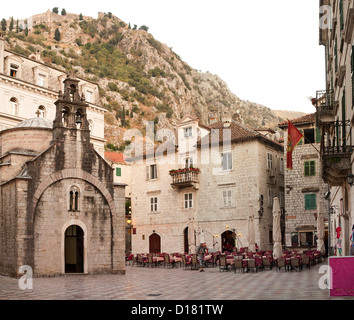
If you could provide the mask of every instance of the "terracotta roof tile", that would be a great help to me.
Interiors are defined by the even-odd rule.
[[[290,120],[294,125],[298,125],[308,123],[315,123],[316,119],[316,113],[312,113],[301,117]],[[287,127],[288,123],[288,121],[284,121],[277,126],[281,127]]]
[[[125,163],[124,156],[124,154],[123,153],[111,152],[105,152],[104,154],[105,158],[106,158],[114,162],[121,163]]]

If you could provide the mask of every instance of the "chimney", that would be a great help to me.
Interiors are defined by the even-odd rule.
[[[4,35],[0,33],[0,73],[4,73],[4,52],[5,40]]]

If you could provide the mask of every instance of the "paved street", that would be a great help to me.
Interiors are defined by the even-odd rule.
[[[20,290],[17,279],[0,276],[0,300],[117,300],[240,300],[260,300],[264,299],[297,300],[329,300],[329,290],[323,290],[319,288],[319,280],[324,275],[319,273],[320,264],[313,266],[309,270],[305,269],[300,272],[278,272],[274,269],[255,273],[220,272],[218,267],[205,269],[205,272],[186,270],[182,268],[172,269],[137,267],[127,266],[125,275],[69,275],[51,278],[33,278],[33,290]]]

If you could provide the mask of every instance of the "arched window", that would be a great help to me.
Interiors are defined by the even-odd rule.
[[[14,97],[13,96],[10,100],[11,108],[11,114],[17,116],[18,116],[19,111],[19,107],[18,100]]]
[[[70,188],[69,195],[69,211],[78,211],[79,209],[79,199],[80,195],[79,188],[75,186],[74,186]]]
[[[39,118],[45,118],[45,107],[41,105],[41,106],[38,107],[37,114]]]
[[[69,109],[68,107],[64,107],[62,111],[62,122],[64,126],[64,127],[68,127],[69,115],[70,110]]]

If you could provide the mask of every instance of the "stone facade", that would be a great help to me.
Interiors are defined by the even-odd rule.
[[[325,88],[320,88],[316,93],[316,98],[313,102],[316,108],[318,123],[323,133],[323,142],[321,147],[323,163],[323,175],[325,182],[329,185],[330,215],[329,238],[330,254],[349,256],[351,244],[349,240],[354,222],[354,189],[347,179],[353,172],[354,152],[353,134],[354,76],[354,1],[338,0],[320,0],[320,36],[319,43],[324,47],[326,67]],[[340,229],[340,235],[337,239],[337,233]]]
[[[317,249],[316,235],[317,229],[317,216],[321,201],[326,223],[325,241],[328,237],[328,202],[325,198],[328,187],[322,179],[322,169],[320,152],[321,144],[321,132],[316,126],[316,118],[314,113],[296,119],[290,120],[304,135],[292,153],[293,169],[285,169],[285,231],[286,247],[289,248],[303,250],[310,248]],[[284,130],[284,141],[287,142],[287,122],[283,122],[278,126]],[[284,142],[284,159],[287,160],[287,146]],[[312,197],[314,201],[313,205],[306,203]]]
[[[238,247],[248,247],[248,218],[251,205],[255,220],[256,242],[259,248],[272,249],[272,206],[274,197],[284,197],[283,169],[283,146],[276,142],[254,131],[236,123],[216,123],[209,127],[203,126],[196,120],[186,116],[176,128],[178,148],[172,143],[165,153],[155,150],[155,155],[147,153],[144,158],[133,163],[131,168],[132,190],[132,223],[133,227],[132,248],[134,253],[159,251],[164,252],[194,252],[196,245],[205,240],[210,250],[225,250],[225,245],[230,242]],[[227,131],[232,135],[232,143],[223,145],[223,133]],[[177,169],[189,167],[193,167],[186,173],[174,173]],[[216,145],[207,141],[210,137],[218,141]],[[271,163],[268,167],[268,154],[271,154]],[[260,200],[263,195],[262,211]],[[206,140],[209,147],[204,148]]]
[[[41,60],[40,53],[34,54],[29,58],[25,57],[5,49],[5,39],[0,34],[0,130],[11,128],[15,126],[24,120],[36,117],[38,112],[40,116],[50,120],[54,119],[55,115],[55,107],[54,102],[58,99],[59,91],[63,91],[63,82],[67,75],[62,71],[44,64]],[[105,110],[97,105],[99,99],[98,86],[94,83],[81,79],[80,84],[80,91],[85,98],[88,105],[87,112],[90,125],[92,143],[97,151],[103,156],[104,152],[104,116]]]
[[[65,82],[64,92],[56,102],[56,110],[53,128],[46,128],[46,120],[42,118],[37,121],[25,121],[28,127],[21,124],[14,128],[0,131],[0,148],[1,152],[0,163],[0,274],[17,276],[21,265],[31,265],[34,276],[54,276],[70,272],[91,273],[124,273],[125,267],[124,249],[125,249],[124,184],[114,184],[112,168],[96,151],[90,141],[89,124],[86,111],[87,105],[77,90],[79,81],[68,77]]]

